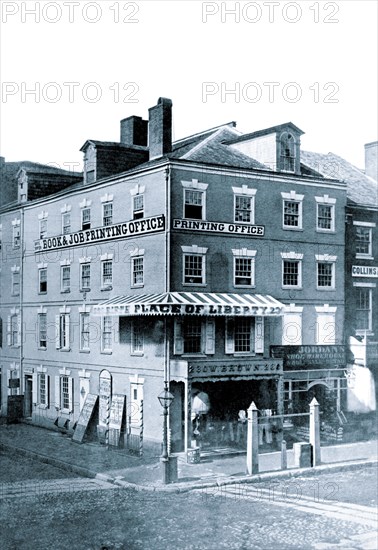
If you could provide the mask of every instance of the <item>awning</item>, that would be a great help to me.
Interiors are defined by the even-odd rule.
[[[172,292],[167,293],[123,296],[115,297],[94,306],[92,311],[96,315],[135,316],[152,315],[161,315],[165,316],[178,315],[221,316],[277,316],[283,314],[284,304],[269,295],[252,294],[218,293]]]

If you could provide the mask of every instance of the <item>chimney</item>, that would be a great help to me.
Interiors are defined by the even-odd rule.
[[[376,181],[378,181],[378,140],[367,144],[365,144],[365,174],[370,177]]]
[[[149,155],[150,160],[160,157],[172,151],[172,101],[169,99],[160,97],[158,100],[157,105],[149,109],[148,137]]]
[[[120,121],[120,142],[123,144],[133,146],[131,145],[147,146],[148,125],[148,121],[144,120],[140,117],[136,116],[131,116]]]

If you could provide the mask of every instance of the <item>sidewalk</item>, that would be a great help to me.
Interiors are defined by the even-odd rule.
[[[162,475],[159,457],[155,456],[135,457],[128,454],[126,450],[109,449],[96,443],[76,444],[67,436],[57,432],[25,424],[16,424],[12,425],[0,425],[0,447],[34,457],[42,461],[86,477],[98,477],[126,486],[130,484],[148,489],[187,490],[192,488],[223,483],[248,482],[297,475],[302,475],[334,469],[357,468],[363,464],[377,463],[378,441],[369,441],[321,448],[322,465],[316,468],[294,469],[293,451],[287,452],[288,470],[280,471],[281,456],[279,452],[259,454],[259,475],[246,476],[246,456],[242,455],[226,458],[211,457],[203,458],[199,464],[187,464],[184,454],[178,455],[178,483],[167,486],[162,485]]]

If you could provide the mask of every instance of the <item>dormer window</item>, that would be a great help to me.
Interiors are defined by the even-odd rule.
[[[282,132],[280,139],[280,169],[285,171],[294,172],[295,170],[296,148],[295,138],[292,134],[287,132]]]

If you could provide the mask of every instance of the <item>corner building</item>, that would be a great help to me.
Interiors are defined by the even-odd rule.
[[[159,451],[162,439],[162,409],[157,398],[167,382],[174,399],[169,411],[169,445],[173,453],[190,449],[194,440],[204,448],[245,445],[241,414],[253,401],[268,417],[289,412],[307,412],[310,399],[316,394],[321,406],[330,399],[335,410],[343,409],[345,396],[344,317],[344,254],[346,187],[343,182],[327,178],[301,163],[300,129],[290,123],[243,135],[230,123],[172,143],[172,102],[162,97],[149,112],[149,121],[134,116],[121,121],[120,143],[88,141],[84,144],[84,181],[43,198],[20,203],[24,223],[21,332],[20,391],[32,405],[26,413],[33,423],[74,429],[88,394],[99,395],[98,435],[103,438],[107,413],[102,400],[105,390],[109,396],[126,396],[125,443],[129,448],[154,447]],[[262,434],[260,444],[269,448],[274,442],[269,428]]]

